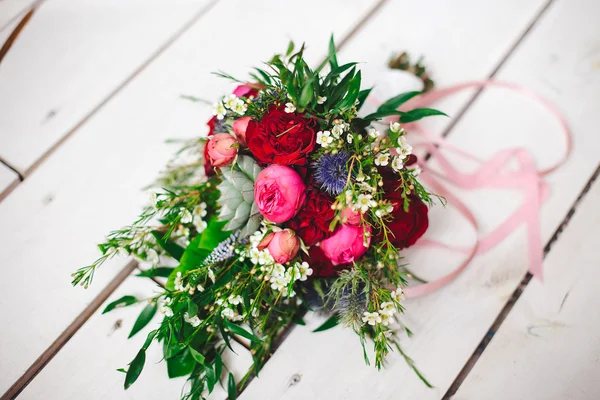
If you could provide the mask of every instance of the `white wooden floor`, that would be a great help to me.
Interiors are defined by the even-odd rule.
[[[564,112],[574,132],[574,152],[565,166],[547,178],[552,194],[541,210],[543,240],[546,246],[545,283],[528,279],[525,231],[519,229],[491,252],[475,260],[453,284],[427,297],[408,301],[405,319],[416,335],[403,339],[404,347],[435,387],[428,390],[395,353],[382,373],[364,365],[354,333],[338,328],[315,335],[309,329],[322,321],[317,315],[306,316],[307,327],[294,327],[264,369],[241,395],[242,399],[600,399],[600,341],[599,294],[600,182],[593,182],[600,168],[600,2],[596,0],[429,0],[306,0],[302,2],[229,0],[0,0],[0,46],[34,4],[35,11],[0,64],[0,392],[2,399],[178,399],[183,380],[168,380],[158,349],[137,383],[126,392],[122,390],[123,375],[115,370],[126,365],[140,348],[143,335],[126,340],[138,308],[127,308],[101,316],[101,304],[126,294],[150,294],[154,284],[133,276],[136,266],[128,260],[113,260],[104,265],[89,290],[71,289],[69,273],[96,258],[96,245],[108,231],[131,221],[147,198],[140,189],[154,177],[175,150],[164,139],[203,135],[210,107],[180,100],[183,93],[211,101],[231,86],[209,74],[221,69],[240,76],[291,40],[309,44],[308,59],[316,63],[324,56],[329,33],[334,32],[343,59],[362,61],[367,67],[383,65],[391,53],[406,50],[415,55],[423,54],[438,86],[491,77],[518,83],[542,93]],[[461,94],[437,105],[454,118],[432,124],[452,143],[485,157],[508,146],[528,146],[542,168],[559,158],[564,145],[557,125],[532,102],[500,89]],[[519,200],[515,193],[483,190],[465,196],[485,229],[491,229],[513,210]],[[450,210],[434,209],[429,235],[468,237]],[[433,278],[451,266],[431,262],[428,254],[409,252],[413,269]],[[240,347],[236,373],[243,374],[251,359]],[[212,397],[225,399],[224,391]]]

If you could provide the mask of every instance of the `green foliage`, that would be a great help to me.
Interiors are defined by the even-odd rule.
[[[157,307],[155,303],[151,303],[146,305],[136,320],[128,337],[129,339],[133,336],[146,326],[152,319],[156,313]]]
[[[149,278],[160,277],[166,278],[171,274],[174,269],[173,267],[157,267],[155,268],[151,268],[143,271],[135,275],[138,277],[145,277]]]
[[[320,326],[313,330],[313,332],[320,332],[328,330],[338,325],[340,321],[338,315],[334,315],[329,318],[322,324]]]

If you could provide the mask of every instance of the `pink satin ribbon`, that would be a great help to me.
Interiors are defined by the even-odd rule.
[[[544,182],[543,177],[559,168],[567,160],[572,148],[572,134],[564,117],[551,103],[536,93],[519,85],[490,80],[465,83],[426,93],[413,99],[401,108],[410,109],[424,107],[446,97],[467,89],[493,86],[510,89],[529,96],[546,108],[559,122],[566,139],[565,151],[563,157],[549,168],[537,171],[532,154],[526,148],[509,148],[500,151],[488,160],[482,160],[449,143],[443,138],[429,133],[420,125],[414,123],[406,126],[410,136],[419,135],[424,141],[412,145],[415,148],[421,147],[431,154],[439,164],[439,170],[425,169],[424,161],[418,161],[424,172],[419,177],[433,192],[445,197],[449,204],[454,206],[474,228],[477,235],[475,243],[468,248],[457,247],[422,238],[415,246],[432,246],[465,254],[466,258],[458,267],[439,279],[420,285],[403,289],[406,295],[411,298],[429,294],[445,286],[455,279],[470,263],[476,255],[482,254],[492,249],[505,239],[508,235],[524,224],[526,225],[529,269],[533,275],[542,280],[543,247],[540,229],[540,207],[548,196],[548,185]],[[523,193],[523,200],[519,208],[489,233],[481,235],[478,222],[474,215],[464,203],[442,184],[444,181],[464,190],[473,190],[485,188],[516,189]],[[448,151],[479,164],[478,168],[473,172],[466,173],[457,171],[442,151]],[[507,168],[516,162],[517,170]]]

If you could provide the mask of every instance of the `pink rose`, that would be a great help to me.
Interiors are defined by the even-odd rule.
[[[236,136],[240,142],[241,143],[245,145],[246,143],[246,131],[249,121],[250,123],[251,117],[244,117],[237,119],[233,124],[233,130]]]
[[[364,245],[364,227],[360,226],[344,225],[338,227],[332,236],[322,241],[320,245],[321,249],[327,258],[331,261],[333,265],[338,265],[352,263],[366,252],[370,243],[370,226],[366,229],[369,235],[366,239],[367,246]]]
[[[258,245],[258,250],[268,249],[270,254],[277,263],[283,264],[293,259],[298,253],[300,246],[299,240],[296,234],[290,229],[286,229],[281,231],[269,233]]]
[[[258,208],[262,215],[268,220],[274,223],[282,223],[287,221],[295,215],[305,201],[305,191],[306,187],[301,178],[292,168],[274,164],[261,171],[256,180],[254,190],[254,198]]]
[[[361,222],[361,215],[360,213],[355,211],[350,207],[346,207],[343,211],[342,209],[341,217],[342,221],[343,224],[354,225],[359,225]]]
[[[237,153],[237,140],[231,135],[227,133],[218,133],[210,137],[207,146],[207,154],[210,160],[211,165],[217,167],[221,167],[230,163],[235,157]]]
[[[258,91],[261,87],[261,85],[248,83],[244,83],[246,84],[239,85],[234,89],[233,93],[235,96],[242,97],[256,97],[258,93]]]

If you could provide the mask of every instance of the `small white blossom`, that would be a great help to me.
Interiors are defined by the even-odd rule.
[[[284,275],[286,271],[284,266],[280,264],[275,264],[272,269],[271,271],[271,275],[280,277],[284,276]]]
[[[300,276],[299,280],[302,281],[306,281],[307,277],[312,275],[313,271],[307,262],[303,262],[300,264],[296,264],[296,266],[299,270],[301,276]]]
[[[321,131],[317,132],[317,141],[316,139],[317,144],[319,144],[323,147],[327,147],[332,143],[334,139],[331,135],[331,131]]]
[[[384,313],[383,314],[380,310],[379,314],[381,321],[380,321],[382,325],[387,326],[389,325],[392,320],[392,316],[388,314]]]
[[[221,315],[231,321],[239,321],[243,319],[243,317],[237,313],[237,312],[230,308],[225,308],[221,311]]]
[[[216,116],[218,120],[222,120],[226,114],[228,112],[227,111],[222,103],[217,103],[213,112],[213,116],[214,114]]]
[[[295,112],[296,108],[296,107],[293,103],[289,102],[290,103],[286,103],[286,106],[284,111],[287,113],[291,113]]]
[[[395,133],[399,133],[401,129],[401,127],[400,123],[396,122],[392,122],[391,124],[390,122],[390,131],[391,131]]]
[[[224,107],[229,109],[233,109],[235,105],[237,100],[237,96],[233,94],[226,96],[223,99]]]
[[[207,227],[207,222],[199,218],[196,218],[193,224],[197,232],[198,233],[202,233]]]
[[[382,134],[374,128],[369,128],[368,131],[369,136],[373,137],[371,138],[376,138],[380,136]]]
[[[379,166],[384,166],[388,165],[389,161],[389,155],[388,153],[384,153],[382,152],[375,157],[375,164]]]
[[[396,149],[400,158],[403,159],[412,154],[412,146],[406,143],[401,147]]]
[[[153,265],[155,265],[159,263],[159,256],[157,252],[153,249],[148,249],[146,253],[146,260],[152,264]]]
[[[278,275],[276,276],[272,276],[270,280],[272,289],[281,291],[285,289],[286,287],[290,282],[290,277],[288,276],[282,275]]]
[[[237,99],[235,102],[234,106],[232,107],[232,111],[239,115],[244,115],[247,110],[248,107],[246,103],[241,99]]]
[[[327,97],[323,96],[318,96],[317,99],[317,104],[323,104],[327,101]]]
[[[404,295],[402,290],[401,288],[397,288],[396,290],[391,292],[390,294],[392,298],[393,299],[397,302],[399,303],[404,299]]]
[[[202,322],[197,315],[190,317],[188,313],[186,312],[184,315],[184,321],[188,323],[193,327],[198,327],[201,323]]]
[[[416,176],[420,175],[422,173],[422,169],[418,166],[417,166],[411,171],[413,171],[413,175]]]
[[[194,217],[199,217],[201,218],[206,216],[207,214],[207,209],[206,211],[207,206],[205,202],[202,202],[195,207],[192,212]]]
[[[356,180],[358,182],[362,182],[369,178],[366,176],[361,172],[357,175]]]
[[[174,281],[174,286],[175,290],[181,291],[184,289],[183,285],[183,281],[182,274],[179,270],[176,275],[176,277]]]
[[[192,213],[190,213],[190,211],[186,209],[182,209],[181,214],[181,220],[180,218],[181,223],[186,224],[191,223],[193,219]]]
[[[243,300],[243,298],[239,295],[232,295],[228,298],[228,302],[233,305],[237,305],[241,303]]]
[[[335,124],[331,131],[331,132],[336,139],[339,139],[343,133],[344,131],[344,126],[341,124]]]
[[[164,302],[160,308],[159,311],[163,314],[168,317],[172,317],[174,315],[173,311],[169,306],[171,302],[171,300],[170,298],[166,298]]]
[[[205,289],[201,284],[197,284],[196,288],[198,291],[199,292],[203,292]]]
[[[353,140],[353,135],[350,133],[348,133],[347,138],[347,142],[350,144],[352,144]]]
[[[393,316],[396,312],[396,307],[394,303],[392,302],[382,302],[380,306],[380,314],[386,314],[390,316]]]
[[[364,312],[362,320],[365,323],[367,323],[372,326],[376,325],[377,323],[381,323],[382,321],[381,315],[377,312]]]
[[[403,167],[402,159],[399,157],[394,157],[391,164],[393,170],[396,172],[400,171]]]
[[[359,209],[363,212],[367,212],[369,208],[372,208],[377,206],[377,201],[376,203],[373,199],[372,201],[372,195],[366,194],[368,195],[362,194],[361,194],[357,197],[357,201],[355,204],[355,209]]]
[[[259,252],[258,259],[258,263],[262,265],[270,264],[274,262],[274,260],[269,251],[265,249],[265,250]]]
[[[215,278],[214,271],[209,267],[207,270],[208,276],[210,280],[214,283],[215,282]]]

